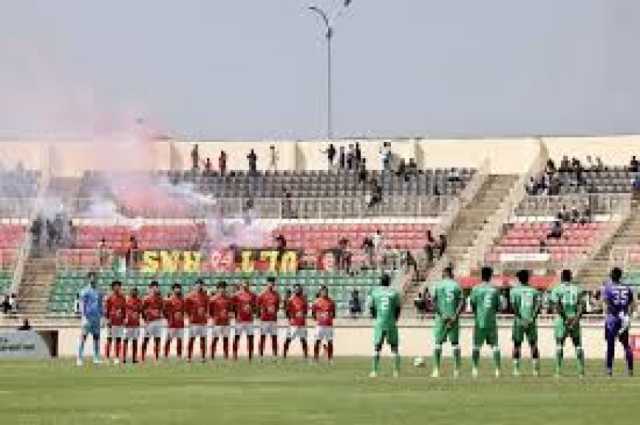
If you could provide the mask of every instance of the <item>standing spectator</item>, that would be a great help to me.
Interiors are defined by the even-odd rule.
[[[358,290],[354,289],[351,294],[351,296],[349,300],[349,310],[352,318],[354,319],[358,317],[362,312],[362,307],[360,299]]]
[[[600,157],[596,157],[596,170],[599,171],[604,171],[605,169],[605,168],[602,161]]]
[[[526,193],[529,195],[536,195],[537,193],[537,189],[538,185],[534,177],[530,177],[529,181],[528,182],[525,186]]]
[[[327,155],[328,165],[329,170],[333,170],[334,168],[334,163],[336,155],[337,152],[333,143],[330,143],[326,151],[325,151]]]
[[[339,149],[339,169],[341,170],[345,170],[346,168],[346,157],[345,150],[344,146],[340,146]]]
[[[439,251],[439,258],[443,257],[447,249],[448,243],[447,237],[445,234],[441,234],[439,237],[438,247]]]
[[[349,144],[348,146],[347,159],[346,157],[347,169],[350,171],[356,169],[356,162],[354,146],[353,144]]]
[[[198,144],[195,144],[191,151],[192,170],[198,170],[199,168],[199,149]]]
[[[3,301],[0,306],[4,315],[8,315],[11,309],[11,305],[10,303],[9,296],[7,295],[5,295]]]
[[[595,170],[596,166],[595,163],[594,163],[591,155],[587,155],[585,162],[585,170],[586,170],[590,171]]]
[[[52,250],[54,244],[56,240],[56,230],[54,225],[53,222],[47,219],[45,224],[47,236],[47,246],[49,250]]]
[[[80,317],[81,313],[80,308],[80,295],[81,294],[77,293],[76,294],[74,305],[74,311],[73,309],[74,314],[76,317]]]
[[[375,252],[373,242],[371,238],[367,236],[363,239],[363,243],[362,244],[361,249],[363,249],[367,258],[369,264],[367,265],[371,268],[373,268],[374,264],[374,254]]]
[[[69,237],[67,246],[71,248],[74,244],[76,240],[77,236],[77,232],[76,228],[73,224],[73,220],[69,220],[68,223],[68,237]]]
[[[10,311],[15,313],[18,309],[17,296],[15,293],[12,293],[9,298]]]
[[[221,175],[225,175],[226,171],[227,160],[227,156],[226,151],[222,150],[219,156],[218,161],[219,170]]]
[[[211,174],[212,168],[211,160],[208,156],[205,161],[204,171],[204,175],[208,176]]]
[[[100,269],[105,269],[103,268],[107,267],[109,255],[109,251],[106,243],[106,239],[103,237],[98,243],[97,247],[97,251]]]
[[[249,172],[254,175],[257,171],[257,156],[253,149],[251,149],[249,154],[247,156],[248,161],[249,165]]]
[[[374,249],[374,255],[377,263],[378,259],[384,258],[384,246],[385,244],[383,236],[380,230],[378,229],[374,235],[372,237],[372,241]]]
[[[339,240],[338,244],[337,255],[338,270],[346,271],[350,271],[351,265],[351,254],[348,250],[349,240],[343,237]]]
[[[638,172],[640,167],[640,162],[637,160],[635,155],[633,155],[629,165],[629,171],[634,172]]]
[[[358,175],[359,181],[360,183],[364,183],[367,181],[367,177],[366,160],[363,158],[359,163],[359,171]]]
[[[434,238],[431,230],[430,229],[426,231],[426,240],[424,249],[427,258],[428,264],[432,264],[434,260],[434,250],[437,244],[436,243],[435,238]]]
[[[381,162],[381,166],[382,170],[387,171],[390,169],[391,163],[391,156],[392,158],[391,150],[391,146],[390,142],[384,142],[382,147],[379,150],[379,154]]]
[[[275,145],[270,145],[269,162],[268,170],[277,171],[278,169],[279,153],[276,149]]]
[[[31,231],[33,243],[35,247],[39,247],[40,245],[41,236],[42,232],[42,218],[38,215],[33,222],[31,227]]]
[[[359,166],[362,162],[363,159],[360,144],[361,143],[357,142],[355,144],[355,154],[356,166]]]
[[[560,221],[556,220],[553,224],[550,231],[547,235],[547,239],[560,239],[562,236],[562,225]]]
[[[569,159],[567,155],[564,155],[562,159],[560,164],[560,168],[559,171],[562,172],[567,172],[571,171],[571,165]]]

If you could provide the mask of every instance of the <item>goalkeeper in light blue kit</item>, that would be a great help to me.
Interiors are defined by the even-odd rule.
[[[90,281],[88,286],[82,289],[80,293],[79,300],[81,317],[81,334],[79,340],[77,363],[78,367],[83,365],[84,346],[88,335],[91,334],[93,338],[93,363],[97,364],[101,363],[100,356],[100,335],[101,319],[103,315],[103,294],[97,287],[97,283],[95,273],[91,272],[88,276]]]

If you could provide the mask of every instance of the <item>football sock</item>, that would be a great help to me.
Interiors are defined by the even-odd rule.
[[[500,348],[497,346],[496,345],[493,349],[493,359],[496,370],[499,370],[501,367],[501,355]]]
[[[563,347],[559,344],[556,348],[555,362],[555,366],[556,374],[560,374],[561,368],[562,370],[563,358]]]
[[[314,346],[314,360],[317,361],[319,360],[320,345],[321,341],[320,340],[316,340]]]
[[[247,337],[248,343],[248,358],[250,362],[253,358],[254,342],[253,336],[249,336]]]
[[[132,358],[133,362],[137,362],[138,348],[138,340],[134,339],[133,341],[132,339]]]
[[[327,345],[327,351],[328,359],[331,360],[333,359],[333,349],[334,349],[333,345],[333,341],[329,341]]]
[[[301,342],[302,347],[303,351],[304,358],[307,359],[308,357],[308,345],[306,339],[302,339]]]
[[[218,337],[213,337],[211,345],[211,354],[210,356],[212,360],[215,358],[216,350],[217,349]]]
[[[177,345],[176,349],[178,358],[182,358],[182,353],[183,343],[182,338],[177,338],[177,342],[176,340]]]
[[[272,354],[274,357],[278,357],[278,338],[276,335],[272,335],[271,338]]]
[[[440,370],[442,349],[440,345],[436,345],[434,351],[434,369],[439,370]]]
[[[120,338],[117,338],[115,342],[115,358],[118,359],[120,358],[121,352],[121,346],[122,342]]]
[[[86,338],[87,337],[80,336],[79,340],[78,349],[77,359],[82,359],[84,353],[84,349]]]
[[[265,335],[261,335],[260,337],[259,344],[259,356],[262,357],[264,356],[265,341],[266,337]]]
[[[200,340],[200,348],[201,358],[204,359],[206,358],[206,342],[205,338],[201,337]]]
[[[192,358],[194,345],[195,339],[193,338],[189,338],[188,342],[187,351],[187,356],[190,361]]]
[[[455,370],[460,370],[461,362],[461,351],[459,347],[460,346],[455,345],[454,347],[453,345],[453,350],[454,364]]]
[[[150,339],[145,337],[143,340],[142,344],[141,355],[141,360],[144,362],[146,358],[146,353],[148,346],[149,340]]]
[[[578,372],[580,375],[584,375],[584,365],[585,361],[584,360],[584,352],[582,348],[583,347],[576,347],[576,355],[578,368]]]
[[[401,356],[400,358],[399,351],[396,350],[394,354],[394,370],[397,372],[399,372],[400,368]]]
[[[95,337],[94,336],[93,343],[93,357],[95,361],[99,360],[100,356],[100,350],[99,352],[100,343],[99,338]]]
[[[159,338],[155,338],[154,345],[154,349],[155,359],[156,361],[159,360],[160,354],[161,339]]]
[[[225,360],[229,358],[229,338],[227,337],[223,337],[223,350],[224,358]]]
[[[128,349],[129,341],[125,339],[123,342],[122,351],[122,359],[123,363],[126,362],[127,357],[128,353]]]
[[[105,357],[110,360],[111,352],[112,338],[108,337],[106,340],[105,351]]]
[[[380,356],[380,352],[375,350],[373,358],[372,370],[377,374],[379,370]]]
[[[472,364],[473,368],[477,369],[479,367],[480,349],[476,347],[474,347],[472,351]]]
[[[633,373],[634,364],[633,351],[629,345],[625,345],[624,349],[625,351],[625,355],[627,366],[627,370],[631,373]]]
[[[611,337],[607,339],[606,361],[606,367],[608,371],[611,371],[613,367],[613,361],[615,353],[615,340]]]
[[[167,339],[165,342],[164,349],[164,357],[167,358],[168,358],[170,350],[171,339]]]

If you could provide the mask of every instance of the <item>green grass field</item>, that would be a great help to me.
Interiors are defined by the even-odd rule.
[[[543,362],[542,377],[490,378],[490,369],[483,370],[484,376],[475,381],[470,378],[468,362],[460,379],[442,378],[435,380],[427,377],[430,368],[413,368],[410,359],[404,359],[401,378],[390,378],[391,360],[382,359],[382,376],[375,380],[368,379],[369,359],[337,359],[335,366],[307,364],[298,359],[277,362],[185,364],[178,363],[113,366],[106,365],[77,367],[68,359],[45,362],[0,362],[0,423],[9,425],[38,424],[232,424],[236,425],[299,424],[431,424],[504,424],[515,425],[538,424],[620,424],[637,422],[636,412],[640,401],[640,379],[624,377],[621,370],[617,371],[619,378],[602,377],[601,362],[589,362],[586,379],[576,379],[573,361],[567,358],[566,376],[558,380],[552,377],[552,362]],[[508,372],[510,364],[505,360],[504,372]],[[528,373],[528,363],[524,362],[523,372]],[[491,362],[485,359],[484,366],[488,368]]]

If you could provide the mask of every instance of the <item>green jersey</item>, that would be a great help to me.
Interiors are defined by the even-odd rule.
[[[463,297],[463,293],[461,287],[455,280],[449,279],[443,279],[435,284],[433,288],[434,300],[436,306],[436,310],[443,318],[450,318],[456,315],[459,305]]]
[[[583,291],[579,286],[573,283],[561,283],[553,288],[551,292],[551,302],[556,305],[560,304],[567,317],[572,317],[578,314],[579,305],[582,303]]]
[[[541,302],[541,299],[539,291],[528,285],[519,285],[510,290],[510,299],[512,307],[519,313],[519,318],[529,322],[535,321],[538,308]]]
[[[484,282],[472,288],[470,296],[470,301],[475,313],[475,326],[481,328],[496,328],[496,317],[499,306],[499,295],[498,290],[489,283]]]
[[[388,287],[380,286],[372,290],[369,301],[369,306],[372,306],[375,310],[376,314],[375,323],[376,326],[389,327],[395,326],[396,320],[396,311],[401,305],[400,295],[395,289]]]

